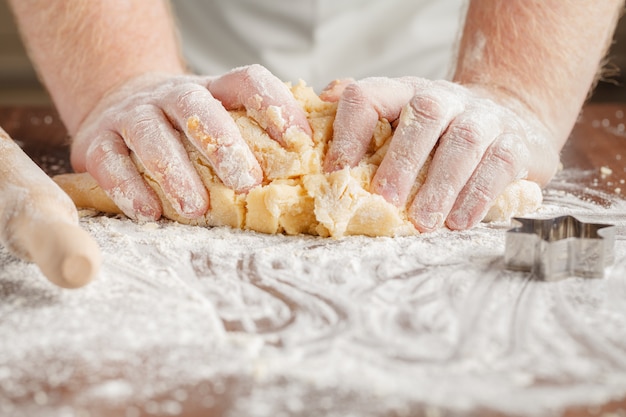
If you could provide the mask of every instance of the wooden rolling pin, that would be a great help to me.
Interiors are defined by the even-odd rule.
[[[65,288],[75,288],[83,286],[92,280],[98,272],[101,262],[100,250],[95,241],[87,232],[79,227],[77,211],[72,201],[22,150],[4,131],[0,128],[0,242],[14,254],[22,259],[35,262],[43,273],[52,283]]]

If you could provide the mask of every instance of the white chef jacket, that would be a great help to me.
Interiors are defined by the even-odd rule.
[[[463,17],[463,0],[173,0],[172,5],[177,18],[185,57],[192,70],[202,74],[217,75],[239,66],[257,63],[266,67],[280,79],[295,82],[302,79],[318,91],[334,79],[348,77],[359,79],[369,76],[383,76],[390,77],[412,75],[434,79],[447,78],[450,74],[454,51]]]

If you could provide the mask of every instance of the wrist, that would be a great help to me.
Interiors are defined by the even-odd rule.
[[[170,77],[185,74],[184,69],[180,66],[164,72],[146,72],[134,71],[121,74],[114,74],[115,77],[94,77],[81,83],[84,88],[78,87],[66,92],[51,93],[62,119],[65,124],[70,136],[74,136],[80,127],[91,113],[108,97],[115,92],[127,89],[132,85],[135,89],[144,86],[154,85],[161,81]]]

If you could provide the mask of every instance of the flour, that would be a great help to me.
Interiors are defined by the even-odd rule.
[[[572,183],[562,180],[579,174],[565,171],[548,189],[539,215],[575,214],[583,219],[617,223],[616,261],[600,280],[569,279],[551,284],[528,280],[525,274],[503,270],[504,224],[484,224],[464,232],[439,231],[418,236],[391,238],[347,237],[341,240],[301,236],[266,235],[224,228],[200,228],[166,221],[138,224],[122,218],[85,215],[80,222],[100,243],[105,261],[99,279],[81,290],[65,291],[50,285],[33,265],[18,261],[0,248],[0,334],[5,342],[0,349],[0,416],[179,415],[185,413],[245,416],[313,415],[333,416],[428,415],[480,415],[482,409],[527,416],[547,416],[571,406],[596,405],[624,398],[626,391],[626,236],[625,201],[605,196],[605,207],[591,201],[598,196],[591,190],[580,190],[584,198],[574,196]]]

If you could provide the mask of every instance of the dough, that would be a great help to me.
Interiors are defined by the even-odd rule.
[[[227,226],[252,230],[265,233],[308,234],[338,238],[348,235],[389,236],[409,235],[419,233],[407,218],[405,209],[397,208],[379,196],[369,192],[369,184],[384,155],[393,132],[391,124],[384,119],[378,122],[369,154],[357,167],[328,174],[322,173],[321,164],[328,140],[332,137],[332,126],[337,104],[322,101],[312,89],[301,82],[290,89],[308,114],[313,134],[312,139],[303,133],[287,132],[285,148],[270,138],[262,128],[242,111],[230,112],[264,171],[264,183],[245,194],[237,194],[222,184],[212,170],[208,161],[187,143],[187,150],[194,165],[199,172],[210,195],[210,210],[201,218],[193,220],[181,218],[168,203],[158,185],[142,169],[139,163],[135,161],[143,175],[159,195],[163,203],[165,217],[183,223],[205,226]],[[542,201],[541,189],[533,182],[520,180],[511,184],[496,201],[486,218],[490,221],[502,221],[514,216],[524,215],[537,209]],[[56,175],[55,181],[67,192],[79,208],[91,208],[110,213],[121,213],[110,198],[106,195],[88,173]],[[427,170],[427,161],[413,188],[413,194],[420,188]],[[191,126],[194,122],[193,118],[188,121]]]

